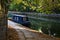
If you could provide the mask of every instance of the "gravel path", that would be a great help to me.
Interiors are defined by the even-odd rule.
[[[47,35],[34,30],[30,29],[19,24],[8,20],[8,25],[16,31],[19,39],[16,40],[60,40],[59,38],[57,38],[51,37]]]

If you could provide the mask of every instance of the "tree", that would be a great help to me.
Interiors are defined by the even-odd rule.
[[[40,1],[39,5],[40,4],[39,10],[40,8],[40,12],[45,13],[49,14],[48,13],[50,14],[54,12],[52,11],[56,6],[57,8],[58,2],[58,0],[40,0]]]
[[[55,13],[55,11],[52,11],[56,8],[58,8],[59,9],[60,7],[60,0],[19,0],[15,1],[17,0],[12,0],[12,3],[10,5],[10,9],[8,10],[16,10],[17,8],[17,11],[28,12],[39,12],[47,14]],[[19,2],[18,3],[18,1],[19,1]],[[59,7],[58,7],[58,6],[59,6]]]
[[[8,11],[7,8],[8,10],[7,6],[8,0],[0,0],[0,40],[7,40],[7,13]]]

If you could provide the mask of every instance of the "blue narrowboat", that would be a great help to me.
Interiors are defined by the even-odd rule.
[[[25,15],[20,15],[14,14],[12,17],[12,19],[13,21],[21,24],[25,26],[31,25],[30,24],[30,23],[27,16]]]

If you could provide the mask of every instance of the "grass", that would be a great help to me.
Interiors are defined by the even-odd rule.
[[[38,30],[38,31],[42,29],[40,28],[45,28],[47,30],[50,30],[52,34],[51,35],[55,34],[54,33],[58,34],[54,36],[59,37],[60,37],[60,23],[56,22],[48,21],[41,20],[29,18],[29,19],[31,23],[30,28],[35,29],[33,30]],[[45,31],[47,32],[49,31]]]

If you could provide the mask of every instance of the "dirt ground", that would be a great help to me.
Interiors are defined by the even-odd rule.
[[[7,39],[10,40],[19,40],[19,37],[17,31],[9,26],[8,28],[7,35],[8,33]]]
[[[28,38],[29,37],[29,35],[27,35],[28,37],[25,40],[37,40],[38,39],[38,40],[60,40],[60,38],[51,37],[45,34],[39,33],[34,31],[28,31],[31,32],[33,34],[32,36],[34,36],[34,38],[31,39],[31,38]],[[8,40],[20,40],[18,33],[15,29],[9,26],[8,29],[7,33],[8,33]],[[22,33],[22,34],[24,34]],[[22,37],[22,36],[21,37]],[[23,39],[24,39],[24,38]],[[28,39],[27,39],[28,38]]]

